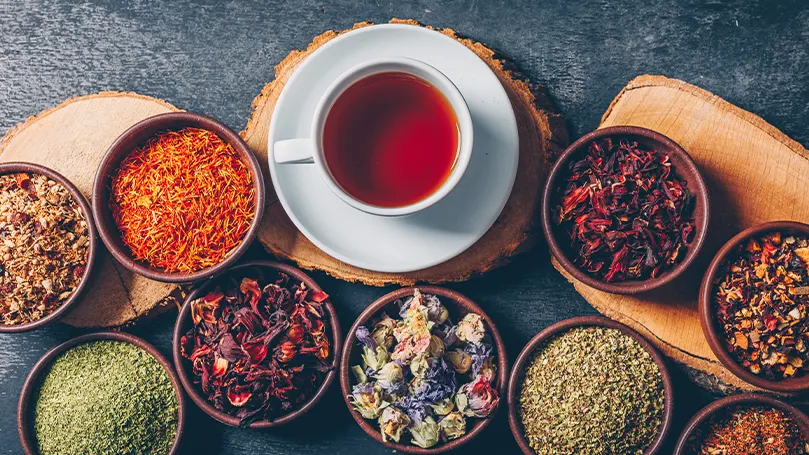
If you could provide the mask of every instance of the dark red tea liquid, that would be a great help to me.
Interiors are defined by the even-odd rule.
[[[323,144],[326,164],[332,176],[342,189],[359,201],[379,207],[401,207],[421,201],[437,191],[452,173],[458,155],[459,131],[456,117],[448,101],[438,89],[420,78],[402,72],[388,72],[369,76],[350,86],[335,102],[325,122]]]

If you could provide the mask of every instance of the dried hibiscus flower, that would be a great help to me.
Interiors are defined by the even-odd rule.
[[[278,273],[275,281],[263,286],[255,279],[247,278],[216,289],[191,302],[192,328],[181,338],[181,354],[192,363],[195,380],[205,397],[218,410],[239,418],[241,427],[258,420],[271,420],[300,407],[312,397],[331,368],[331,348],[328,334],[328,322],[323,303],[328,297],[324,292],[311,290],[304,283],[293,280],[286,274]]]

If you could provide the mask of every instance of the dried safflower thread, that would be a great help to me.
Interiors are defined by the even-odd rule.
[[[332,367],[333,350],[329,337],[328,317],[324,303],[329,297],[324,292],[315,290],[283,273],[279,273],[272,280],[260,282],[248,276],[218,288],[191,302],[191,318],[194,326],[181,338],[181,354],[191,362],[195,383],[209,402],[218,410],[240,419],[240,426],[245,427],[258,420],[273,420],[303,406],[316,392]]]
[[[694,199],[685,182],[677,177],[669,156],[654,150],[644,148],[634,141],[605,138],[591,142],[584,157],[570,162],[568,166],[568,176],[558,195],[558,201],[554,214],[556,222],[568,236],[574,264],[585,272],[605,282],[615,282],[656,278],[681,261],[695,233],[695,225],[693,217]]]
[[[83,278],[89,255],[89,227],[81,207],[65,187],[44,175],[24,173],[0,175],[0,324],[12,326],[34,322],[50,314],[73,296]]]
[[[780,380],[804,375],[809,367],[809,281],[809,239],[801,236],[785,235],[779,232],[774,232],[742,242],[720,266],[714,282],[713,302],[717,327],[724,337],[725,347],[731,356],[746,370],[771,380]]]
[[[135,259],[169,272],[195,272],[218,264],[240,245],[249,229],[254,216],[255,198],[252,176],[246,164],[230,144],[226,143],[213,132],[197,128],[185,128],[178,131],[160,132],[130,154],[112,176],[110,207],[124,243],[130,250]]]
[[[179,408],[176,394],[168,374],[158,360],[141,348],[126,342],[103,340],[79,345],[67,351],[54,360],[36,394],[34,412],[34,428],[38,451],[42,455],[71,455],[82,454],[105,455],[164,455],[170,452],[176,438]]]
[[[601,455],[605,454],[642,455],[653,443],[658,436],[663,419],[665,397],[662,373],[650,354],[635,340],[616,329],[597,327],[581,327],[568,330],[539,346],[525,369],[523,379],[519,386],[518,415],[530,447],[539,455]]]
[[[805,455],[809,450],[799,427],[790,416],[778,409],[761,406],[737,407],[713,417],[694,433],[689,441],[687,455]]]

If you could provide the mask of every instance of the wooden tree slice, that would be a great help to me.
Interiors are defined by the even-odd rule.
[[[692,266],[687,275],[656,292],[639,296],[619,296],[597,291],[575,280],[554,260],[555,267],[573,283],[578,291],[599,311],[636,329],[653,341],[666,355],[692,368],[698,382],[715,391],[754,390],[723,367],[714,356],[703,336],[698,318],[697,297],[702,275],[713,256],[727,240],[744,228],[767,221],[780,220],[809,221],[809,151],[757,116],[733,105],[706,91],[678,80],[646,75],[631,81],[615,99],[603,117],[601,126],[632,125],[650,128],[671,138],[688,151],[700,168],[707,182],[712,200],[711,224],[706,244],[698,262]]]
[[[97,167],[109,147],[120,134],[139,121],[154,115],[179,110],[164,101],[132,93],[104,92],[70,99],[27,120],[9,130],[0,142],[0,162],[21,161],[32,162],[52,168],[66,177],[90,200],[93,182]],[[80,303],[63,321],[78,327],[106,327],[122,325],[152,311],[174,290],[175,286],[161,283],[133,274],[115,262],[100,242],[99,255],[95,270]]]
[[[437,30],[461,42],[486,62],[500,79],[508,93],[515,110],[520,138],[520,163],[514,188],[505,208],[489,232],[468,250],[452,260],[422,271],[401,274],[379,273],[360,269],[336,260],[320,250],[300,233],[278,203],[272,185],[268,183],[268,205],[259,239],[267,250],[278,257],[294,261],[302,268],[322,270],[340,279],[378,286],[389,284],[411,285],[417,282],[437,283],[463,280],[507,263],[512,256],[527,249],[535,242],[538,232],[536,214],[541,186],[546,176],[550,159],[566,146],[568,140],[564,122],[554,111],[543,90],[528,83],[508,69],[504,61],[493,51],[482,44],[463,38],[451,29]],[[306,50],[292,52],[275,67],[276,79],[266,85],[253,102],[254,112],[245,129],[241,134],[264,166],[265,176],[270,177],[267,167],[267,145],[269,125],[274,107],[287,80],[301,62],[321,45],[349,30],[341,31],[330,31],[316,37]],[[394,19],[390,22],[420,26],[415,21]],[[368,23],[358,23],[351,30],[372,25]]]

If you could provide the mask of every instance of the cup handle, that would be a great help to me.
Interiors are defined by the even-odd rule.
[[[308,139],[292,139],[279,141],[273,144],[273,154],[275,162],[279,164],[297,164],[314,163],[313,156],[315,149],[313,141]]]

